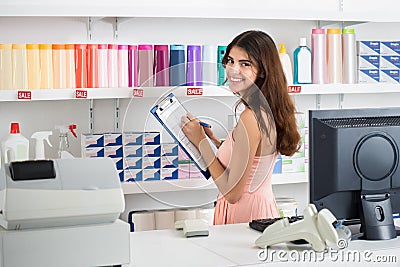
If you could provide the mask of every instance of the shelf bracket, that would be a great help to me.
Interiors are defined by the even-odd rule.
[[[344,95],[345,94],[341,93],[339,95],[339,109],[343,109]]]
[[[133,18],[131,18],[115,17],[114,24],[113,22],[114,38],[116,40],[118,40],[118,36],[119,26],[123,23],[131,19]]]
[[[120,113],[119,115],[120,111],[120,101],[117,97],[117,99],[115,99],[115,105],[114,122],[114,130],[116,133],[120,132]]]
[[[89,133],[93,134],[94,130],[94,121],[93,104],[93,99],[89,99],[89,128],[88,126],[89,130]]]
[[[319,110],[321,105],[321,95],[320,94],[316,94],[316,109]]]
[[[102,17],[88,17],[87,32],[88,30],[88,39],[91,40],[92,40],[92,35],[93,27],[94,23],[104,18]]]

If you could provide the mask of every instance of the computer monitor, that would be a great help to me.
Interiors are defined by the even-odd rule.
[[[314,203],[318,210],[325,208],[329,209],[338,219],[355,220],[359,219],[361,223],[360,231],[363,239],[376,240],[390,239],[395,238],[398,233],[395,229],[393,218],[393,214],[400,212],[400,113],[400,108],[381,108],[314,110],[309,110],[309,151],[310,159],[309,163],[310,177],[310,203]]]

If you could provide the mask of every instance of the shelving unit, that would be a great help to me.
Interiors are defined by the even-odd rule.
[[[15,38],[19,42],[80,42],[84,43],[101,41],[108,42],[131,42],[130,38],[122,39],[127,35],[144,34],[138,42],[150,40],[151,34],[156,35],[158,42],[170,43],[171,31],[176,31],[177,35],[188,42],[205,42],[202,38],[208,38],[217,43],[224,43],[242,29],[242,25],[251,22],[262,24],[261,28],[278,28],[271,33],[281,41],[292,41],[292,48],[300,36],[311,32],[310,28],[335,24],[343,26],[371,22],[400,22],[400,18],[397,11],[400,7],[400,3],[389,0],[381,0],[378,5],[367,4],[362,0],[311,0],[307,1],[289,0],[283,5],[278,1],[268,0],[264,1],[250,0],[244,5],[240,0],[222,1],[205,0],[200,2],[166,1],[149,0],[144,2],[121,0],[110,2],[105,0],[69,1],[45,1],[15,0],[0,2],[0,27],[4,32],[3,39],[12,43],[6,38]],[[18,114],[17,119],[22,119],[28,115],[21,102],[27,103],[29,107],[42,108],[42,104],[49,108],[47,116],[51,116],[51,102],[55,100],[70,108],[64,114],[78,106],[85,111],[80,111],[81,131],[89,131],[83,127],[94,112],[96,119],[89,124],[101,124],[100,129],[109,129],[111,123],[105,125],[104,112],[112,117],[125,108],[123,100],[137,99],[135,108],[141,109],[140,99],[160,98],[172,89],[178,97],[199,97],[199,95],[188,95],[188,89],[202,89],[201,97],[229,97],[233,94],[225,88],[214,86],[201,87],[125,88],[94,88],[34,90],[30,91],[0,90],[0,98],[3,121],[5,116]],[[345,84],[301,85],[301,92],[292,94],[296,99],[296,104],[304,100],[305,104],[300,103],[305,111],[309,107],[336,107],[338,102],[336,98],[330,102],[325,99],[346,96],[352,99],[378,98],[378,94],[393,94],[400,93],[400,84],[375,84]],[[178,192],[185,196],[193,191],[201,195],[216,191],[215,185],[210,181],[199,179],[186,180],[182,180],[132,183],[123,184],[123,190],[127,197],[127,207],[147,206],[144,199],[137,201],[136,197],[142,197],[144,192],[158,194]],[[287,173],[273,176],[273,184],[278,186],[287,185],[292,189],[299,185],[302,191],[308,183],[308,173]],[[142,31],[141,26],[147,26],[153,19],[164,26],[163,35],[158,36],[157,28],[146,28]],[[59,122],[54,117],[47,126],[43,121],[36,129],[29,124],[29,119],[25,119],[24,124],[36,131]],[[64,17],[65,21],[58,21],[57,26],[62,25],[59,31],[48,22],[56,17]],[[37,31],[26,24],[31,18],[42,30]],[[87,106],[79,100],[89,100],[90,116],[85,113]],[[65,34],[62,27],[69,29],[71,20],[74,24],[70,31]],[[218,33],[217,27],[213,27],[211,32],[209,21],[215,26],[221,26]],[[192,20],[196,22],[194,28],[190,28]],[[172,24],[170,31],[164,25]],[[51,37],[44,39],[50,30]],[[230,27],[231,22],[241,22]],[[26,25],[17,24],[21,19]],[[198,40],[193,32],[202,37]],[[66,120],[77,119],[77,116]],[[46,22],[38,22],[41,18]],[[299,32],[297,27],[303,27]],[[114,106],[113,99],[117,100]],[[102,113],[100,109],[107,110]],[[136,201],[135,205],[130,204]]]

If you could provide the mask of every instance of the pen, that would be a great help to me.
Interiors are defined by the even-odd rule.
[[[201,121],[200,120],[199,124],[204,127],[211,128],[211,125],[203,122]]]

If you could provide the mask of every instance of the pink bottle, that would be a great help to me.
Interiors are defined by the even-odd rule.
[[[110,88],[114,88],[118,87],[118,45],[112,44],[108,44],[108,87]]]
[[[128,86],[131,87],[137,87],[138,85],[138,60],[137,45],[129,45],[128,48]]]
[[[128,45],[118,45],[118,87],[128,87]]]
[[[327,83],[327,65],[326,42],[326,35],[324,29],[312,29],[311,43],[312,59],[312,84],[323,84]]]
[[[87,82],[88,88],[97,88],[98,86],[98,45],[96,44],[88,44],[87,47],[87,68],[88,78]]]
[[[153,49],[153,45],[149,44],[143,44],[138,46],[138,80],[139,86],[146,87],[153,87],[154,85],[153,68],[154,60]]]
[[[103,88],[108,87],[108,48],[107,44],[99,44],[98,47],[98,87]]]
[[[155,82],[155,86],[169,86],[169,68],[168,45],[155,45],[154,48],[154,64]]]

